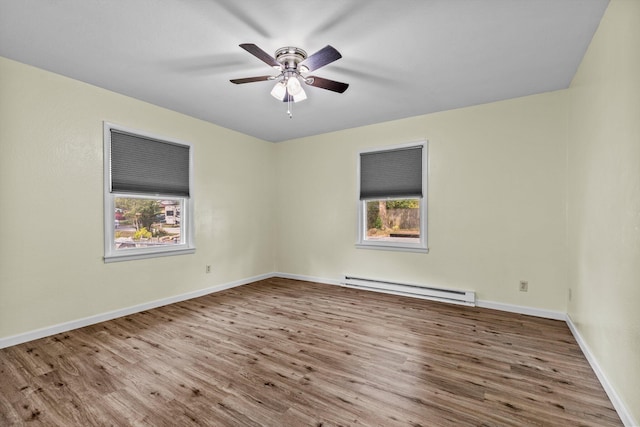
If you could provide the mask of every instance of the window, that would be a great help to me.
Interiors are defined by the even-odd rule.
[[[426,208],[427,150],[427,141],[359,152],[358,160],[359,191],[358,214],[358,238],[357,247],[364,248],[427,252],[427,212]]]
[[[105,262],[118,261],[190,253],[194,253],[192,216],[193,200],[191,193],[192,169],[192,148],[190,144],[157,137],[105,123],[104,130],[105,186],[104,194],[105,217]]]

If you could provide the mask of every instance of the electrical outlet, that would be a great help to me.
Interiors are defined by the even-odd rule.
[[[207,274],[211,273],[211,265],[206,265],[206,272]]]
[[[519,284],[519,290],[522,292],[527,292],[528,290],[528,281],[522,280],[521,280]]]

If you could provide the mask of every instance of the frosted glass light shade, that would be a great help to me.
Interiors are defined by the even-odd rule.
[[[275,98],[281,101],[284,100],[287,91],[287,87],[284,83],[284,82],[280,81],[275,85],[271,92],[271,95]]]
[[[290,95],[294,96],[294,97],[299,94],[302,89],[301,85],[299,81],[296,77],[292,76],[287,79],[287,89]]]
[[[307,99],[306,93],[305,92],[302,87],[300,87],[298,93],[294,95],[292,93],[292,95],[294,102],[299,102],[304,100]]]

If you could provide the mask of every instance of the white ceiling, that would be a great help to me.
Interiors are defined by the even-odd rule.
[[[0,0],[0,55],[164,107],[266,140],[278,141],[560,89],[568,87],[605,10],[609,0],[176,0]],[[296,45],[311,54],[330,43],[344,57],[312,74],[351,84],[343,95],[313,87],[305,87],[309,99],[294,105],[292,120],[286,115],[286,104],[273,99],[269,93],[274,83],[269,81],[240,85],[231,84],[228,79],[275,74],[267,65],[237,46],[241,43],[254,43],[272,55],[279,47]]]

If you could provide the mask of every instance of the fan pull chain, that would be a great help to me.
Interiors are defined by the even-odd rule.
[[[287,92],[288,99],[287,100],[288,105],[287,114],[288,114],[290,119],[292,119],[293,115],[292,114],[292,106],[291,97],[290,97]]]

